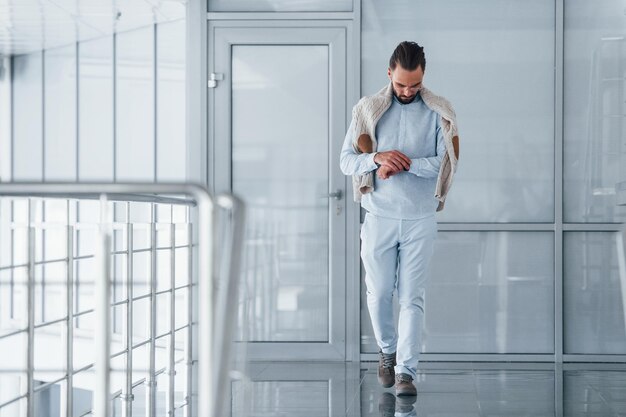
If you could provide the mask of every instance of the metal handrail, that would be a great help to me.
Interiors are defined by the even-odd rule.
[[[102,208],[107,200],[172,204],[186,204],[198,207],[198,267],[196,300],[210,300],[214,302],[197,302],[199,316],[192,322],[197,326],[198,344],[189,343],[191,356],[198,367],[198,384],[191,397],[197,400],[198,410],[189,415],[208,416],[220,415],[224,405],[220,400],[224,396],[222,391],[227,384],[217,382],[226,376],[222,365],[227,366],[229,350],[226,344],[230,337],[230,326],[224,324],[232,315],[233,302],[215,302],[213,277],[215,214],[217,207],[230,211],[233,219],[230,242],[229,268],[226,297],[236,297],[238,278],[238,259],[243,239],[244,208],[241,201],[232,195],[221,195],[215,200],[204,187],[192,184],[178,183],[165,184],[143,183],[107,184],[99,183],[0,183],[0,196],[40,198],[91,199],[100,198]],[[107,350],[110,322],[108,288],[108,266],[110,250],[110,230],[102,226],[108,222],[108,217],[102,216],[100,222],[99,239],[100,245],[96,257],[101,263],[101,274],[95,285],[100,288],[96,293],[96,311],[100,312],[97,326],[102,343],[96,344],[98,358],[95,367],[98,382],[94,395],[94,415],[107,416],[110,410],[110,382],[108,372],[110,368],[110,354]],[[28,358],[29,382],[27,397],[28,417],[32,416],[34,411],[32,404],[34,389],[32,381],[33,347],[29,346]],[[34,336],[34,301],[31,288],[28,301],[28,332],[30,342]],[[29,289],[34,282],[34,255],[33,246],[34,236],[31,236],[29,267]],[[192,200],[160,196],[159,194],[183,194],[192,196]],[[188,407],[192,410],[192,400],[187,398]],[[216,334],[221,336],[217,341],[212,337]],[[195,353],[191,346],[197,346]]]

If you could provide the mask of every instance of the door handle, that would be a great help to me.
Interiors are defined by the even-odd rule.
[[[329,198],[333,198],[339,201],[340,200],[342,199],[343,195],[343,191],[340,189],[339,189],[334,192],[329,193],[327,196]]]

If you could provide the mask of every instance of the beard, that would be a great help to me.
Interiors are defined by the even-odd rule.
[[[394,90],[393,92],[396,98],[403,104],[409,104],[416,98],[417,94],[416,92],[413,96],[408,97],[403,95],[398,95],[396,91]]]

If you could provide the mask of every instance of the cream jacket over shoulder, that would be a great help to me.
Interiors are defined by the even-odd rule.
[[[459,139],[455,113],[449,101],[442,97],[434,94],[423,86],[418,92],[426,105],[440,116],[446,150],[447,151],[442,160],[435,189],[435,197],[440,201],[436,211],[443,210],[446,196],[451,186],[456,169],[459,156]],[[363,97],[354,107],[352,113],[355,134],[353,144],[354,152],[361,153],[357,145],[358,137],[364,133],[368,134],[372,140],[374,153],[377,149],[376,126],[381,117],[391,106],[393,94],[391,82],[374,95]],[[353,176],[354,201],[360,202],[362,195],[371,192],[375,192],[374,187],[373,171],[365,174]]]

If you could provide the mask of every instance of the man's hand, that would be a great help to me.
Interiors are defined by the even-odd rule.
[[[398,173],[399,171],[391,169],[391,168],[385,165],[381,165],[381,167],[377,169],[377,176],[381,179],[385,180]]]
[[[408,171],[411,164],[411,160],[407,156],[400,152],[396,150],[391,150],[393,151],[377,152],[374,158],[374,162],[380,164],[381,167],[386,166],[392,170],[397,172],[403,170]]]

